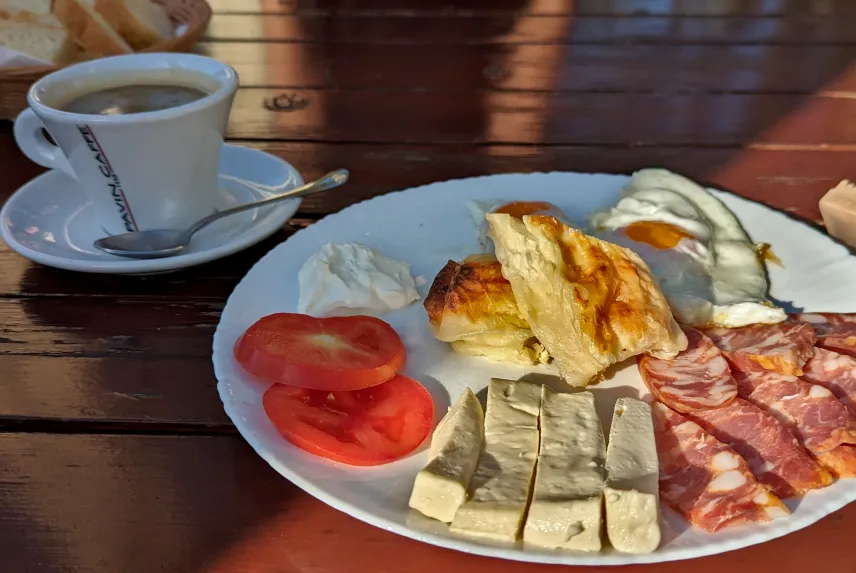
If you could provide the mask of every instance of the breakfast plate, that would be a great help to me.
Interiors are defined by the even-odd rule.
[[[244,372],[233,357],[236,340],[260,317],[279,312],[298,311],[298,272],[306,260],[327,243],[359,243],[410,264],[412,274],[430,281],[446,263],[480,251],[478,231],[465,205],[469,201],[547,201],[559,207],[573,224],[583,226],[588,215],[616,204],[628,176],[558,173],[513,174],[449,181],[389,194],[352,206],[301,231],[263,257],[247,274],[229,298],[214,337],[213,358],[219,393],[226,411],[244,438],[278,473],[329,505],[373,525],[427,543],[471,553],[529,562],[586,565],[609,565],[658,562],[701,557],[764,542],[805,527],[856,499],[856,479],[842,479],[830,486],[787,501],[791,516],[768,523],[736,526],[712,534],[693,527],[676,514],[664,508],[663,540],[658,550],[648,554],[624,554],[609,549],[591,554],[535,549],[476,541],[451,533],[446,525],[426,518],[408,508],[408,500],[415,475],[428,459],[427,440],[416,452],[398,461],[375,467],[352,467],[317,458],[283,440],[263,411],[260,400],[268,385]],[[856,281],[856,260],[845,248],[809,226],[762,205],[719,191],[712,192],[735,214],[754,241],[769,243],[782,265],[769,265],[772,300],[789,311],[856,312],[852,286]],[[383,317],[400,335],[409,356],[403,373],[421,382],[432,393],[437,421],[466,387],[482,392],[492,376],[554,384],[556,371],[550,366],[509,365],[457,354],[432,336],[425,311],[419,302]],[[641,397],[647,393],[633,359],[611,367],[604,380],[590,387],[601,421],[608,422],[618,397]],[[419,294],[424,297],[428,286],[422,285]]]
[[[172,271],[200,264],[232,254],[248,247],[271,235],[293,216],[300,204],[298,199],[250,211],[220,220],[197,233],[186,251],[176,256],[161,259],[135,260],[106,254],[92,246],[94,241],[106,235],[95,220],[93,208],[76,181],[59,171],[52,170],[38,176],[23,186],[12,195],[0,211],[0,237],[14,250],[26,258],[45,265],[74,271],[115,274],[136,274]],[[223,145],[219,166],[219,193],[218,208],[223,209],[272,197],[304,183],[299,172],[284,160],[264,152],[234,145]]]

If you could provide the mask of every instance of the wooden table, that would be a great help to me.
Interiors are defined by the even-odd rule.
[[[647,166],[664,166],[819,223],[818,198],[842,178],[856,176],[856,6],[852,0],[468,0],[279,0],[212,0],[216,14],[199,51],[235,65],[242,79],[228,133],[233,141],[285,157],[309,179],[341,166],[353,172],[346,190],[307,198],[297,216],[279,234],[240,254],[184,272],[144,278],[76,274],[35,265],[2,246],[0,260],[0,572],[402,573],[548,571],[543,567],[491,560],[428,546],[373,528],[323,505],[284,480],[251,451],[226,418],[218,398],[210,359],[212,334],[228,294],[253,262],[295,230],[351,203],[386,192],[438,180],[494,173],[554,170],[625,173]],[[763,545],[687,563],[622,569],[627,571],[711,573],[730,570],[792,572],[856,573],[855,503],[800,532]],[[0,130],[0,194],[5,198],[40,170],[17,152],[7,123]]]

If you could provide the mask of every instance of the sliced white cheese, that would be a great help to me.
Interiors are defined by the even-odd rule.
[[[605,479],[605,464],[606,448],[601,424],[596,412],[593,393],[557,394],[544,385],[541,408],[541,440],[533,495],[523,535],[524,543],[546,547],[598,552],[601,548],[602,502]]]
[[[471,497],[458,510],[450,526],[451,531],[478,537],[510,542],[517,538],[529,498],[539,443],[538,419],[541,399],[541,387],[532,383],[493,379],[489,383],[485,424],[485,446],[470,484]]]
[[[430,449],[430,462],[417,474],[408,506],[427,516],[447,523],[451,522],[457,510],[466,498],[468,486],[479,459],[484,439],[484,415],[481,403],[468,387],[438,425],[433,434]]]
[[[607,481],[605,492],[606,526],[609,541],[616,550],[629,553],[651,553],[658,547],[661,537],[659,522],[658,461],[650,406],[642,401],[629,398],[619,398],[616,403],[613,416],[606,461]]]

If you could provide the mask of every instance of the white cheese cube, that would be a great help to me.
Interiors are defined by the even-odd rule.
[[[451,522],[458,508],[466,499],[467,489],[480,455],[484,439],[484,413],[481,405],[471,390],[467,388],[438,425],[433,434],[430,449],[430,461],[416,476],[409,503],[410,507],[419,511],[424,515],[447,523]]]
[[[632,553],[651,553],[658,547],[661,537],[659,522],[658,461],[650,406],[642,401],[629,398],[620,398],[616,403],[611,427],[606,461],[607,481],[605,492],[606,526],[608,537],[613,547],[618,551]]]
[[[525,543],[545,547],[597,552],[601,549],[602,503],[605,478],[605,464],[606,448],[602,428],[591,392],[582,392],[571,394],[556,394],[544,385],[540,412],[541,440],[534,489],[523,535]]]
[[[450,526],[453,532],[501,541],[512,542],[517,538],[529,498],[532,478],[537,456],[539,440],[538,420],[541,398],[540,385],[492,378],[489,385],[485,421],[485,446],[470,484],[471,497],[458,510]]]

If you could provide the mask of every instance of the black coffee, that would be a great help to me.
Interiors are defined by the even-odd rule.
[[[80,96],[60,107],[62,110],[74,113],[94,115],[122,115],[156,111],[172,108],[198,100],[209,94],[196,88],[176,85],[162,85],[142,84],[140,85],[128,85],[91,92]]]

